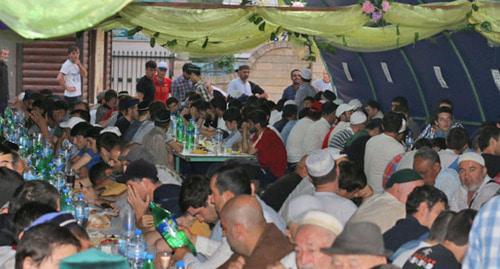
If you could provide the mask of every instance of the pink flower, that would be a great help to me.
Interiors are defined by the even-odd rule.
[[[382,18],[382,14],[380,12],[376,11],[377,12],[373,12],[371,15],[372,20],[373,22],[377,22],[381,20]]]
[[[383,1],[382,4],[382,8],[383,12],[387,12],[390,8],[390,3],[387,1]]]
[[[362,7],[362,11],[366,14],[370,14],[374,12],[375,11],[375,7],[370,1],[366,0],[363,4]]]

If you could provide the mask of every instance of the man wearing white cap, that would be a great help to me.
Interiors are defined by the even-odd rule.
[[[322,143],[326,135],[327,135],[336,119],[335,113],[336,105],[331,102],[325,102],[322,106],[322,117],[317,121],[313,123],[311,127],[307,130],[305,138],[304,143],[305,152],[308,154],[315,150],[318,150],[322,148]]]
[[[490,178],[487,174],[484,158],[480,155],[474,152],[468,152],[462,154],[459,158],[459,175],[462,186],[456,194],[458,195],[458,204],[459,210],[469,208],[479,210],[481,206],[492,198],[492,197],[496,195],[500,188],[500,183]]]
[[[300,70],[301,74],[302,83],[295,95],[295,101],[298,107],[298,111],[301,111],[304,107],[304,99],[309,96],[314,97],[316,93],[315,89],[311,86],[312,73],[310,69],[306,68],[304,68]]]
[[[153,81],[155,89],[155,95],[154,99],[155,101],[159,101],[165,103],[168,98],[170,94],[170,90],[172,82],[170,78],[169,79],[167,75],[168,67],[166,62],[162,61],[163,62],[159,62],[157,71],[158,70],[157,74],[153,77]]]
[[[350,118],[352,114],[355,109],[354,107],[348,104],[342,104],[337,107],[336,114],[337,119],[338,117],[338,123],[330,134],[330,136],[329,141],[331,137],[332,137],[336,134],[349,127],[350,123]]]
[[[306,164],[309,176],[315,188],[315,192],[311,195],[318,199],[324,206],[324,211],[334,216],[342,223],[346,223],[349,218],[353,215],[357,208],[355,204],[351,201],[336,194],[338,187],[338,171],[335,167],[335,160],[328,150],[318,150],[311,153],[306,160]],[[294,209],[289,207],[289,212]],[[299,199],[300,197],[295,198]]]
[[[365,128],[365,124],[367,120],[366,115],[360,111],[356,111],[351,115],[350,120],[350,126],[343,130],[330,137],[331,139],[328,146],[336,149],[343,150],[347,142],[357,133]]]
[[[355,98],[355,99],[350,100],[348,104],[354,107],[354,110],[358,110],[363,107],[363,105],[360,100]]]
[[[296,268],[302,269],[313,268],[329,268],[333,258],[329,255],[321,252],[320,249],[328,247],[332,245],[336,237],[341,233],[343,226],[336,218],[329,214],[321,211],[310,211],[301,219],[295,238],[295,250],[290,256],[295,256],[295,262]],[[283,265],[287,268],[291,267],[283,263],[283,262],[288,256],[282,260]]]

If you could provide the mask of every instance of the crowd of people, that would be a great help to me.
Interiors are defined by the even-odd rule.
[[[86,76],[86,69],[78,60],[78,48],[68,49],[68,61],[63,64],[58,79],[68,93],[62,99],[48,91],[25,91],[9,104],[18,113],[23,114],[31,134],[40,133],[56,150],[69,140],[74,146],[70,166],[77,176],[77,186],[90,204],[103,206],[99,191],[122,186],[127,190],[112,207],[122,211],[132,208],[137,227],[143,230],[147,244],[158,253],[171,252],[174,260],[183,260],[188,268],[303,268],[428,268],[500,268],[500,122],[486,122],[472,132],[453,119],[453,103],[444,99],[437,104],[434,116],[423,127],[412,118],[409,103],[404,97],[394,97],[390,111],[384,111],[377,101],[341,100],[333,93],[327,73],[322,83],[313,83],[311,69],[291,70],[291,85],[284,89],[282,99],[274,104],[260,86],[250,81],[251,67],[244,65],[238,68],[237,77],[228,84],[227,91],[221,91],[204,81],[201,68],[191,63],[183,65],[183,73],[172,81],[166,76],[168,67],[165,63],[146,62],[146,74],[138,82],[135,95],[108,90],[98,95],[98,105],[92,109],[81,98],[81,75]],[[59,261],[91,246],[88,233],[67,213],[60,213],[60,193],[44,179],[25,181],[22,176],[28,167],[18,153],[19,147],[4,138],[0,148],[0,180],[2,213],[0,217],[0,268],[58,268]],[[186,125],[191,121],[198,125],[201,137],[211,138],[222,132],[224,148],[255,156],[254,160],[233,159],[212,164],[205,169],[174,169],[174,155],[185,150],[172,131],[172,115],[179,116]],[[155,228],[148,207],[151,200],[171,211],[196,248],[197,254],[186,248],[172,249]]]

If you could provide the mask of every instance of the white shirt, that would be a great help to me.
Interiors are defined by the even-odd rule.
[[[70,92],[65,90],[64,95],[64,96],[71,97],[75,97],[80,96],[82,95],[81,88],[82,87],[81,83],[81,79],[80,70],[77,64],[73,63],[68,58],[63,64],[60,69],[60,73],[64,74],[64,78],[66,86],[67,87],[75,87],[77,91]]]
[[[333,88],[331,82],[327,83],[324,82],[323,79],[317,79],[312,82],[312,85],[318,92],[331,91],[333,92]]]
[[[350,200],[340,196],[335,193],[331,192],[314,192],[313,196],[319,200],[323,206],[324,211],[329,214],[333,216],[343,224],[347,222],[355,212],[357,210],[357,206]]]
[[[461,184],[458,173],[455,170],[446,168],[441,170],[437,176],[435,182],[435,187],[439,189],[445,193],[447,197],[450,210],[457,212],[463,209],[467,208],[467,203],[461,199],[461,194],[464,190]]]
[[[218,117],[217,126],[217,128],[225,131],[229,132],[229,130],[227,128],[224,120],[223,117]]]
[[[230,81],[227,91],[228,95],[234,98],[238,98],[242,96],[243,95],[251,96],[252,95],[251,86],[249,82],[247,81],[243,81],[239,78]]]
[[[314,186],[310,180],[308,176],[305,176],[300,182],[291,193],[290,193],[285,201],[279,211],[279,213],[282,217],[282,218],[286,219],[288,212],[289,205],[292,200],[299,196],[309,194],[313,194],[315,190]]]
[[[292,129],[287,139],[286,148],[287,154],[287,158],[289,163],[295,163],[299,162],[302,157],[307,153],[304,146],[304,142],[306,138],[306,134],[313,124],[315,122],[306,116],[298,121]]]
[[[444,168],[447,168],[460,156],[453,151],[454,150],[448,149],[444,149],[446,150],[440,150],[438,153],[439,157],[440,157],[441,166],[444,170]]]
[[[311,127],[307,131],[305,136],[304,145],[305,153],[308,154],[315,150],[321,149],[323,141],[325,137],[328,133],[331,127],[330,123],[326,119],[322,117],[321,119],[313,123]]]
[[[383,193],[383,188],[382,184],[384,171],[387,165],[395,156],[404,152],[404,146],[392,137],[383,133],[369,139],[366,145],[364,159],[364,170],[367,177],[367,182],[373,189],[375,193]]]
[[[414,157],[417,151],[418,150],[413,150],[411,151],[405,152],[398,165],[396,171],[398,171],[404,169],[413,169],[413,167]]]
[[[401,202],[388,192],[384,192],[384,193],[372,196],[368,200],[364,201],[349,221],[349,223],[368,222],[373,223],[380,227],[382,234],[394,226],[398,219],[406,218],[406,209],[405,204]]]
[[[295,269],[297,268],[296,263],[296,255],[295,251],[293,251],[280,260],[281,265],[286,269]]]

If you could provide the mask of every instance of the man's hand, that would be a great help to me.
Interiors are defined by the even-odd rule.
[[[239,256],[236,260],[230,263],[228,267],[230,269],[243,269],[245,265],[245,259],[241,256]]]
[[[147,210],[150,202],[151,200],[148,193],[145,201],[141,199],[141,198],[135,189],[135,188],[130,185],[128,185],[128,195],[127,200],[130,205],[134,210],[136,217],[136,221],[140,221]]]
[[[144,214],[146,215],[143,215],[140,221],[140,228],[147,231],[152,231],[156,228],[154,228],[154,223],[153,216],[148,214]]]
[[[48,120],[45,116],[41,115],[38,111],[33,111],[27,115],[29,115],[29,116],[33,121],[39,128],[41,133],[47,138],[49,134],[48,131]]]
[[[173,255],[175,261],[183,260],[185,255],[192,252],[186,247],[181,247],[183,248],[179,248],[175,249],[174,256]]]
[[[71,92],[75,92],[76,91],[76,87],[70,86],[68,87],[66,87],[66,91]]]

